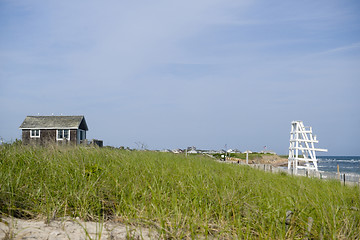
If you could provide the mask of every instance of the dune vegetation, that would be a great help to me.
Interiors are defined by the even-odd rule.
[[[145,151],[131,151],[108,148],[66,147],[34,147],[17,144],[5,144],[0,146],[0,215],[26,219],[43,218],[47,221],[66,216],[91,221],[105,221],[110,220],[132,225],[147,226],[158,231],[162,238],[180,239],[185,238],[294,239],[360,239],[360,193],[359,186],[344,186],[337,182],[265,172],[241,165],[220,163],[206,156],[187,156],[180,154],[164,153]],[[285,225],[286,211],[293,211],[292,219]],[[310,230],[308,223],[310,217],[314,220]]]

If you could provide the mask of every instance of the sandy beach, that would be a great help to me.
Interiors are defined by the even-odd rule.
[[[149,228],[135,227],[109,221],[103,223],[95,222],[85,222],[78,219],[69,219],[71,218],[54,220],[47,223],[43,220],[26,220],[6,217],[2,217],[0,223],[0,239],[31,239],[50,240],[73,239],[77,240],[86,239],[110,239],[114,240],[127,239],[158,239],[158,236],[155,231],[151,231]]]

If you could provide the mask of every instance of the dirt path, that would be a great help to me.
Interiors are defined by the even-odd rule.
[[[0,239],[45,239],[49,240],[56,239],[80,239],[110,239],[114,240],[127,239],[157,239],[159,238],[155,231],[151,231],[147,228],[132,227],[120,223],[110,222],[101,223],[93,222],[84,222],[77,219],[71,220],[72,219],[55,220],[45,224],[45,221],[35,220],[25,220],[12,218],[2,217],[0,221]]]

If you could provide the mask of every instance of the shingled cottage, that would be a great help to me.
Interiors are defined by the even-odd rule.
[[[86,131],[88,131],[88,127],[85,120],[84,116],[27,116],[19,128],[22,130],[22,138],[23,144],[36,144],[41,145],[58,143],[59,144],[66,143],[79,144],[83,142],[86,138]]]

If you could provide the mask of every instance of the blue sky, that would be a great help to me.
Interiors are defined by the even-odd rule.
[[[264,145],[280,154],[286,154],[289,146],[289,133],[292,120],[301,120],[312,127],[320,142],[318,147],[329,148],[329,155],[360,155],[360,14],[360,5],[358,1],[329,0],[309,1],[237,1],[233,0],[165,1],[35,1],[0,0],[0,137],[7,141],[22,137],[19,127],[26,115],[85,115],[89,127],[88,138],[104,139],[104,145],[137,147],[136,142],[143,142],[151,149],[196,147],[206,149],[236,148],[242,150],[261,151]]]

